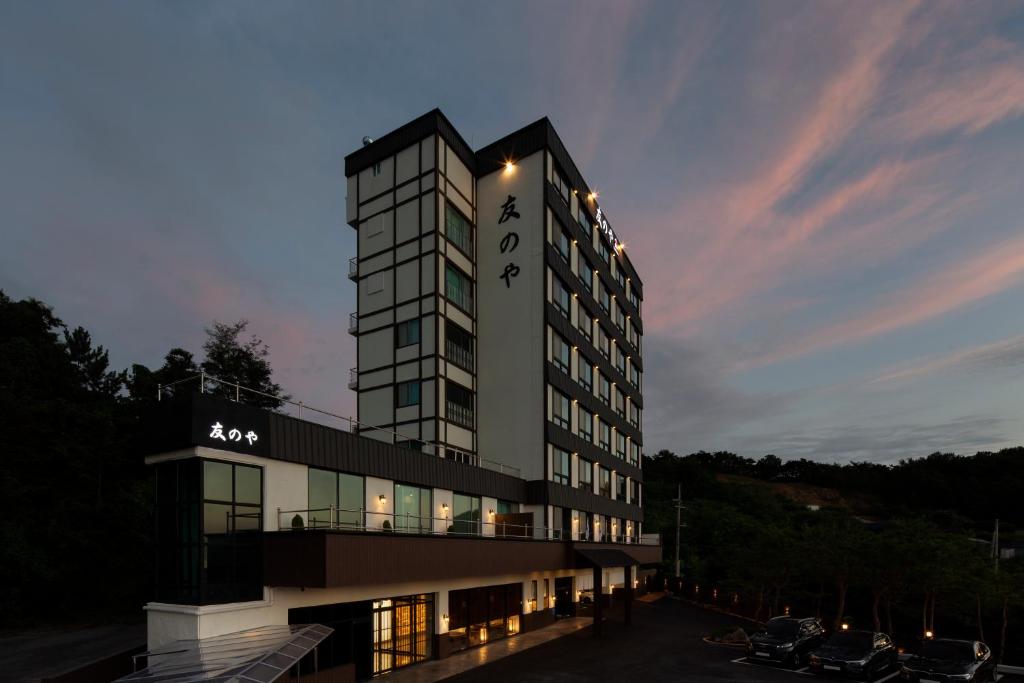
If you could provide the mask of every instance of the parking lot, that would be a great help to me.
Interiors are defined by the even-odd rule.
[[[594,639],[589,628],[448,679],[454,683],[481,683],[607,681],[625,681],[629,683],[668,681],[720,682],[724,681],[801,683],[814,675],[805,669],[791,670],[769,664],[748,662],[739,648],[705,643],[701,637],[724,626],[743,625],[741,621],[729,616],[707,611],[681,602],[666,599],[653,604],[634,603],[634,626],[626,628],[618,618],[605,623],[605,636],[599,640]],[[899,682],[897,671],[881,675],[874,683]],[[999,683],[1024,683],[1024,677],[1004,676]]]

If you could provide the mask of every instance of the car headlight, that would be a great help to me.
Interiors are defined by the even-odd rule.
[[[790,642],[792,643],[785,643],[780,645],[778,649],[784,650],[788,650],[793,648],[794,647],[794,643]]]

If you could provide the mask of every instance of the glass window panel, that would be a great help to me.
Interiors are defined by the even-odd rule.
[[[330,516],[329,507],[337,504],[337,474],[330,471],[310,468],[308,472],[308,490],[309,524],[313,526],[330,525]]]
[[[205,503],[203,525],[204,534],[223,534],[227,532],[228,526],[228,519],[233,506],[227,504]]]
[[[236,505],[233,518],[234,531],[257,531],[261,529],[261,507],[257,506],[250,506]]]
[[[362,526],[362,520],[361,509],[365,506],[364,489],[364,481],[362,476],[339,473],[338,478],[338,488],[339,496],[337,518],[339,524],[350,526]]]
[[[208,461],[204,461],[204,499],[232,501],[232,466],[227,463]]]
[[[261,491],[261,468],[242,465],[235,465],[235,502],[240,503],[260,504],[262,502]]]

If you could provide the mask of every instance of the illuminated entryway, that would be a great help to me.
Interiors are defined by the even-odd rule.
[[[433,595],[422,594],[381,600],[373,602],[373,674],[378,675],[430,658],[433,633]]]

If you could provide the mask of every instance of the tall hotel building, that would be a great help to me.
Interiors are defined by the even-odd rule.
[[[440,111],[435,109],[346,156],[347,221],[357,234],[358,252],[348,265],[359,303],[348,324],[359,348],[349,384],[358,394],[358,416],[345,430],[198,392],[163,402],[151,463],[157,472],[158,571],[155,601],[147,605],[150,650],[135,681],[189,668],[198,651],[235,653],[229,664],[201,656],[202,666],[239,666],[246,646],[253,662],[276,657],[278,674],[315,659],[321,680],[360,680],[539,627],[563,616],[593,616],[597,627],[608,601],[622,603],[627,618],[633,589],[662,557],[659,538],[642,534],[642,282],[592,192],[546,117],[474,152]]]

